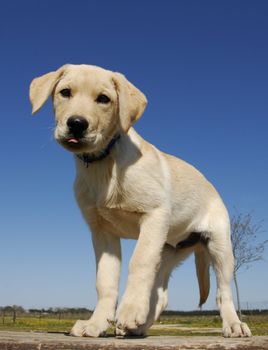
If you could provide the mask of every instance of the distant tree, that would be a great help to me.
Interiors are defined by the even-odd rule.
[[[58,315],[58,316],[59,321],[62,317],[68,313],[68,308],[60,307],[54,309],[54,313]]]
[[[238,213],[236,212],[231,218],[231,237],[233,248],[233,252],[235,260],[234,271],[234,280],[236,292],[237,300],[237,305],[238,311],[240,318],[242,317],[241,308],[240,297],[237,277],[238,271],[242,268],[249,268],[253,262],[259,261],[263,259],[263,253],[268,240],[265,240],[261,242],[257,242],[257,236],[264,231],[262,227],[264,222],[261,222],[254,223],[252,213],[244,214]]]
[[[2,316],[2,322],[4,325],[5,321],[5,317],[7,316],[12,317],[13,323],[17,322],[16,321],[17,315],[20,314],[25,313],[25,311],[23,307],[15,305],[11,306],[7,306],[3,307],[0,308]]]
[[[0,307],[0,309],[2,317],[2,322],[4,325],[5,321],[5,307]]]
[[[17,316],[18,314],[22,314],[26,312],[25,311],[23,307],[17,305],[13,305],[12,308],[13,319],[13,323],[16,323]]]
[[[5,306],[4,308],[3,306],[2,317],[2,322],[4,325],[5,321],[5,317],[12,314],[13,312],[13,307],[11,306]]]
[[[30,312],[28,313],[35,314],[40,314],[41,312],[41,310],[39,309],[32,309],[32,308],[28,310]]]

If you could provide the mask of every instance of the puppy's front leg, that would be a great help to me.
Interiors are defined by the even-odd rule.
[[[104,335],[109,326],[109,322],[114,321],[115,315],[115,311],[118,295],[118,287],[120,274],[121,256],[120,239],[109,234],[91,228],[92,234],[92,238],[96,256],[96,267],[97,273],[96,282],[96,286],[98,297],[98,301],[93,314],[90,319],[87,321],[78,320],[72,329],[71,334],[77,336],[87,336],[96,337]]]
[[[161,252],[165,243],[168,230],[167,221],[168,223],[168,212],[163,208],[152,209],[150,213],[144,215],[141,221],[140,234],[132,257],[129,266],[129,273],[126,290],[123,297],[117,312],[117,327],[116,331],[117,335],[121,335],[132,334],[139,335],[139,329],[144,329],[143,325],[145,324],[148,316],[150,304],[150,298],[156,275],[160,264],[161,256]]]

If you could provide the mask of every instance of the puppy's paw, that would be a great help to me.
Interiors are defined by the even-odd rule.
[[[70,335],[80,337],[84,336],[85,337],[101,337],[106,336],[106,331],[109,325],[108,321],[100,323],[90,321],[92,320],[87,321],[77,320],[70,333]]]
[[[145,337],[146,335],[147,330],[146,326],[140,326],[135,329],[129,330],[123,329],[116,327],[115,332],[115,336],[118,338],[137,337]]]
[[[133,335],[140,336],[146,334],[146,323],[148,315],[149,309],[149,303],[133,302],[132,303],[123,301],[120,305],[117,313],[116,322],[116,336],[128,336]]]
[[[78,320],[77,320],[72,328],[70,332],[70,335],[74,336],[79,337],[83,336],[83,331],[85,326],[88,321]]]
[[[246,323],[240,322],[236,322],[227,326],[223,329],[223,336],[226,337],[248,337],[252,336],[251,332],[249,328]]]

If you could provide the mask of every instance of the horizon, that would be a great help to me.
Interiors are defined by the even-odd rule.
[[[82,312],[80,313],[89,312],[93,313],[95,309],[89,309],[85,307],[59,307],[37,308],[25,308],[19,305],[7,305],[5,306],[0,306],[0,312],[5,310],[4,309],[16,310],[16,308],[20,311],[18,312],[35,313],[39,312],[44,313],[57,313],[61,311],[64,313],[72,312],[77,313]],[[175,309],[166,309],[160,314],[175,313],[215,313],[219,314],[219,311],[217,307],[213,309],[207,309],[199,308],[191,310]],[[244,308],[242,307],[241,311],[244,312],[268,312],[268,300],[266,303],[265,301],[266,307],[264,308],[253,307],[249,308]]]

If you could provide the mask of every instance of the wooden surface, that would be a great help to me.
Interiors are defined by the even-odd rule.
[[[154,336],[145,338],[123,339],[117,339],[113,337],[103,338],[77,338],[57,333],[14,332],[0,331],[0,350],[9,350],[13,349],[20,350],[64,350],[102,350],[106,349],[108,350],[115,349],[138,350],[161,349],[165,350],[176,349],[182,350],[197,349],[222,350],[226,349],[239,350],[248,350],[246,349],[257,350],[268,349],[268,336],[247,338],[225,339],[219,336],[200,337],[188,336],[190,337]]]

